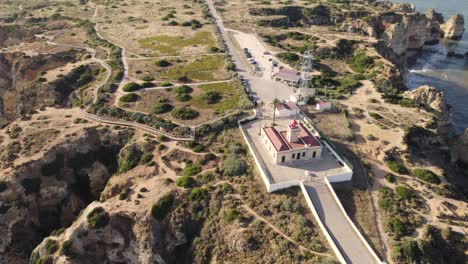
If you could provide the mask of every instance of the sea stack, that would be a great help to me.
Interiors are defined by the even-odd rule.
[[[464,16],[461,14],[456,14],[450,18],[447,22],[442,25],[441,26],[441,27],[444,32],[444,38],[448,39],[452,39],[456,40],[461,39],[465,30],[464,25]]]

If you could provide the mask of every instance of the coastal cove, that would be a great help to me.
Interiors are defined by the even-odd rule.
[[[465,54],[468,50],[468,34],[465,33],[463,37],[460,41],[443,41],[439,44],[430,46],[425,46],[422,53],[418,55],[418,59],[414,64],[410,66],[409,70],[405,77],[407,86],[411,89],[417,88],[422,85],[429,85],[433,86],[444,93],[447,101],[452,107],[453,115],[453,127],[451,133],[452,136],[461,134],[468,126],[468,85],[468,61],[466,57],[448,57],[447,52],[453,52],[456,54]],[[468,2],[464,1],[449,0],[445,1],[429,0],[393,0],[393,2],[416,4],[416,10],[423,13],[432,8],[443,14],[445,20],[447,20],[453,15],[457,13],[463,14],[467,19],[468,15]]]

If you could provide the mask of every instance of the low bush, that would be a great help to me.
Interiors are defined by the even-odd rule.
[[[174,110],[171,113],[173,117],[183,120],[189,120],[197,118],[199,116],[199,112],[195,110],[188,107],[180,107],[182,108],[177,108]]]
[[[408,169],[402,164],[397,161],[390,160],[392,161],[388,161],[387,164],[388,168],[392,171],[399,174],[408,174]]]
[[[176,179],[176,185],[179,187],[186,188],[190,188],[194,187],[196,182],[195,181],[192,177],[188,176],[183,176]]]
[[[105,208],[99,206],[99,207],[94,208],[87,216],[87,221],[90,227],[92,228],[96,228],[96,229],[104,227],[108,224],[109,220],[109,216],[107,212],[103,209]]]
[[[125,103],[131,102],[135,102],[139,100],[140,98],[140,96],[135,93],[130,93],[126,94],[121,97],[120,97],[119,101]]]
[[[45,244],[46,250],[48,254],[54,254],[58,249],[58,244],[56,240],[52,239],[47,239]]]
[[[124,200],[128,198],[129,193],[130,189],[128,188],[124,188],[120,193],[118,197],[119,200]]]
[[[68,240],[66,241],[64,241],[61,246],[60,254],[65,256],[72,257],[74,256],[73,247],[72,241]]]
[[[387,174],[385,177],[386,180],[391,183],[395,183],[396,181],[396,177],[392,174]]]
[[[238,211],[234,209],[230,209],[227,214],[226,216],[226,220],[229,222],[232,222],[240,218],[241,216],[241,215]]]
[[[189,87],[191,86],[184,85],[180,85],[182,86],[179,86],[171,90],[174,91],[176,93],[189,93],[193,92],[193,88]]]
[[[215,91],[211,90],[204,93],[200,96],[202,100],[208,104],[215,104],[219,102],[222,98],[221,94]]]
[[[128,92],[132,92],[142,89],[143,87],[137,83],[133,82],[128,82],[130,83],[125,84],[123,88],[123,91]]]
[[[228,156],[224,162],[223,173],[226,176],[237,176],[241,175],[246,172],[248,167],[246,163],[239,155],[234,155],[232,154]]]
[[[173,106],[171,104],[167,103],[155,103],[157,104],[153,105],[150,111],[153,114],[161,114],[169,112],[173,109]]]
[[[200,166],[196,164],[188,164],[183,170],[182,172],[184,176],[190,176],[195,175],[201,172],[202,170],[201,166]]]
[[[299,55],[295,53],[288,52],[286,53],[278,53],[277,56],[279,59],[284,61],[290,64],[293,64],[299,61],[300,60],[300,56]]]
[[[173,199],[172,195],[168,194],[166,194],[157,201],[153,206],[151,212],[152,216],[155,220],[159,221],[163,220],[170,211],[174,199]]]
[[[172,83],[168,82],[163,82],[162,84],[161,82],[161,87],[169,87],[173,85]]]
[[[178,93],[176,96],[176,100],[180,101],[181,102],[186,102],[191,100],[193,98],[188,94],[182,93]]]
[[[188,196],[189,200],[192,201],[201,201],[207,198],[209,194],[207,189],[201,188],[194,188],[190,193]]]
[[[401,199],[408,200],[409,200],[415,197],[414,192],[408,188],[407,188],[403,186],[397,186],[395,190],[398,195]]]
[[[143,165],[146,164],[150,163],[153,160],[154,156],[153,154],[149,153],[144,153],[141,157],[139,163]]]
[[[210,152],[211,153],[206,153],[203,157],[199,162],[201,165],[204,165],[208,163],[208,162],[216,159],[216,155]]]
[[[367,55],[365,50],[359,50],[355,52],[353,57],[348,60],[348,63],[351,68],[352,69],[356,72],[358,73],[362,73],[366,71],[366,70],[374,65],[374,60],[372,57],[368,56]]]
[[[436,184],[440,184],[441,182],[440,178],[434,173],[432,171],[424,169],[414,169],[412,172],[413,175],[422,180],[429,183]]]
[[[171,63],[169,61],[162,59],[163,60],[159,60],[155,62],[155,65],[159,67],[166,67],[171,66]]]

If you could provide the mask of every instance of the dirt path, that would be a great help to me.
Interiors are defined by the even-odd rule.
[[[275,232],[280,235],[287,240],[298,247],[303,251],[306,251],[311,253],[314,254],[322,256],[331,257],[335,257],[329,254],[315,251],[314,251],[307,248],[303,246],[284,233],[269,221],[256,213],[256,212],[245,204],[241,206],[241,207],[246,210],[249,214],[253,215],[256,219],[266,224]]]

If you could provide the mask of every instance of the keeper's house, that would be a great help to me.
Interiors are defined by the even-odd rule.
[[[261,131],[261,139],[268,153],[269,153],[275,164],[279,164],[287,162],[292,162],[300,160],[308,160],[321,158],[322,148],[323,147],[318,139],[314,137],[312,133],[307,128],[303,123],[299,123],[294,119],[290,125],[288,125],[287,131],[279,131],[274,127],[264,127]]]

